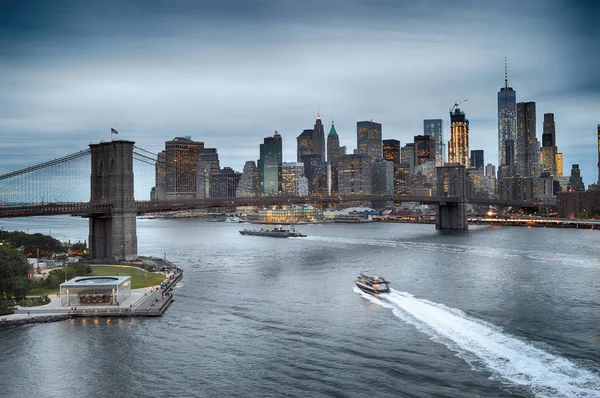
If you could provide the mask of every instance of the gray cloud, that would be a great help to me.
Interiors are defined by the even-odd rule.
[[[471,149],[484,149],[486,162],[496,163],[497,131],[496,93],[503,84],[503,58],[508,56],[510,84],[517,90],[518,101],[537,101],[539,138],[543,112],[555,112],[559,150],[564,153],[566,174],[572,163],[580,163],[586,184],[596,181],[595,128],[599,121],[600,83],[593,66],[598,64],[597,35],[591,15],[598,9],[594,2],[481,2],[457,1],[448,6],[446,2],[349,1],[241,1],[207,2],[182,1],[84,2],[48,2],[10,1],[0,14],[0,95],[1,173],[80,150],[89,143],[109,138],[109,128],[116,127],[122,138],[135,140],[139,145],[154,152],[163,150],[165,141],[184,134],[218,149],[222,164],[241,171],[244,161],[257,159],[261,140],[278,129],[284,140],[284,161],[295,161],[295,137],[304,129],[313,126],[318,107],[326,125],[334,118],[341,141],[350,151],[356,147],[356,121],[372,119],[383,123],[384,138],[397,138],[404,144],[422,132],[423,118],[443,118],[448,139],[448,110],[454,102],[469,98],[461,107],[471,122]]]

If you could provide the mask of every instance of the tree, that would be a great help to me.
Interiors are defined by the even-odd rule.
[[[5,297],[10,298],[13,294],[17,294],[20,297],[24,297],[26,292],[26,288],[28,285],[28,280],[27,275],[29,267],[28,261],[24,254],[8,244],[0,245],[0,297],[4,298]]]

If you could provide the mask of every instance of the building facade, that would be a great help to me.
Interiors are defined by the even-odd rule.
[[[372,187],[371,192],[374,194],[389,195],[393,195],[394,191],[394,165],[392,161],[383,160],[379,160],[372,163]]]
[[[470,165],[471,168],[479,169],[483,170],[484,164],[484,150],[471,150]]]
[[[506,62],[505,65],[505,84],[497,94],[498,114],[498,165],[499,167],[508,165],[507,160],[507,153],[506,142],[511,139],[513,143],[518,142],[517,135],[517,119],[516,96],[516,92],[508,84]],[[514,160],[514,147],[513,150],[512,155]]]
[[[445,160],[444,156],[443,127],[443,123],[442,119],[424,119],[424,128],[423,135],[433,137],[435,144],[435,154],[436,166],[443,166]]]
[[[453,113],[450,113],[451,121],[451,137],[448,146],[448,163],[455,163],[468,168],[469,144],[469,122],[464,113],[459,108],[455,108]]]
[[[338,191],[340,195],[366,195],[371,194],[372,184],[371,172],[372,168],[371,165],[372,161],[370,155],[351,154],[353,155],[343,155],[339,163],[338,178]]]
[[[327,161],[330,162],[333,167],[336,167],[337,162],[342,155],[342,150],[339,143],[339,137],[336,130],[334,126],[334,122],[332,121],[331,127],[328,134],[327,139]]]
[[[164,160],[164,172],[161,168],[159,175],[164,176],[164,193],[164,200],[188,199],[192,199],[196,198],[197,184],[197,173],[199,156],[200,150],[205,147],[203,142],[192,141],[190,136],[184,137],[175,137],[173,140],[165,142],[165,151],[159,157]]]
[[[528,177],[534,177],[539,167],[539,147],[536,135],[536,106],[535,102],[521,102],[517,104],[517,147],[516,170],[521,176]]]
[[[281,195],[281,176],[282,154],[282,139],[280,134],[276,132],[273,136],[264,138],[264,143],[260,145],[260,156],[258,168],[259,168],[261,193],[263,195]]]
[[[282,194],[289,196],[304,196],[308,195],[308,181],[304,174],[304,164],[301,162],[284,162],[282,165]]]
[[[313,138],[314,130],[306,129],[297,137],[297,162],[302,162],[302,156],[306,155],[313,154]]]
[[[326,154],[325,139],[324,128],[319,114],[314,125],[313,136],[313,148],[312,153],[320,156],[321,161],[326,161]]]
[[[382,140],[383,146],[383,159],[386,160],[391,161],[396,168],[399,164],[401,159],[400,156],[400,141],[394,139]]]
[[[218,155],[216,148],[201,148],[199,155],[197,175],[197,185],[196,198],[207,198],[216,197],[217,192],[220,188],[218,187],[220,175],[220,165]]]
[[[413,143],[408,143],[403,147],[401,149],[401,162],[407,164],[411,173],[414,168],[415,164],[415,144]]]
[[[546,172],[553,177],[557,176],[557,166],[556,161],[557,149],[555,141],[555,128],[554,113],[546,113],[544,116],[542,140],[541,167],[541,172]]]
[[[436,153],[435,148],[435,142],[433,137],[428,135],[419,135],[414,137],[414,160],[415,166],[419,166],[427,162],[434,161],[436,165],[435,158]]]
[[[254,161],[246,161],[243,170],[238,187],[236,191],[236,197],[254,197],[260,195],[260,173],[258,167]]]
[[[357,153],[360,155],[366,155],[370,157],[372,161],[382,159],[383,155],[382,142],[382,124],[371,121],[361,121],[357,123]]]

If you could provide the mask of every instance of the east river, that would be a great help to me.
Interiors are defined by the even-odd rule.
[[[465,232],[438,233],[433,225],[393,224],[329,224],[297,226],[308,238],[278,239],[239,235],[239,229],[249,225],[205,222],[192,219],[139,219],[138,224],[139,254],[168,258],[184,270],[184,277],[174,290],[175,301],[161,319],[78,320],[0,329],[0,397],[321,397],[600,397],[600,231],[477,226]],[[61,240],[87,240],[87,220],[62,216],[0,220],[0,228],[49,234]],[[391,280],[393,292],[380,302],[355,290],[354,280],[359,271],[367,271]]]

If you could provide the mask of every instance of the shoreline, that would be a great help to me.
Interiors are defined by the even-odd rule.
[[[120,305],[116,306],[98,306],[90,305],[67,308],[60,305],[60,297],[52,295],[50,304],[36,307],[18,307],[13,314],[0,316],[0,327],[14,327],[32,324],[57,322],[75,318],[150,317],[158,317],[162,315],[174,300],[173,295],[170,291],[182,278],[184,272],[174,264],[167,260],[160,259],[168,264],[175,271],[170,278],[166,278],[160,285],[132,290],[133,295]]]

